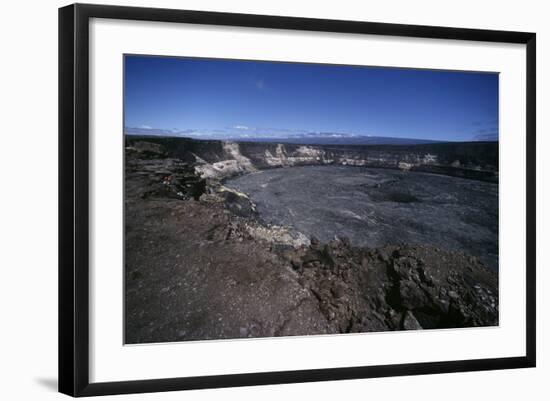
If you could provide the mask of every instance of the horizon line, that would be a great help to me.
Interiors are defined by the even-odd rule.
[[[466,140],[445,140],[422,137],[414,137],[381,135],[350,132],[303,130],[291,129],[250,127],[251,133],[245,133],[250,129],[248,128],[242,133],[227,131],[227,128],[221,129],[171,129],[148,127],[132,127],[124,126],[124,135],[141,135],[175,137],[184,137],[194,139],[209,139],[213,140],[236,139],[252,140],[257,139],[291,139],[295,140],[300,138],[311,139],[315,139],[306,135],[313,135],[327,139],[334,138],[346,139],[370,138],[374,139],[378,138],[399,139],[407,141],[425,141],[437,143],[487,142],[499,142],[499,132],[491,132],[484,134],[478,134],[471,138]],[[280,131],[294,132],[294,134],[287,134],[268,131]],[[254,130],[264,130],[267,132],[259,133]]]

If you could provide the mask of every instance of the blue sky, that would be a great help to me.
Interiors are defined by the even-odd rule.
[[[331,65],[139,56],[125,56],[125,127],[141,129],[224,136],[239,134],[255,135],[277,133],[282,136],[305,132],[324,132],[455,141],[464,141],[498,134],[498,74]]]

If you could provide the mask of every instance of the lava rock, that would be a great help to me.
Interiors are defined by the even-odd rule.
[[[403,329],[408,330],[419,330],[423,329],[423,328],[418,321],[414,315],[411,311],[407,311],[404,316],[403,321]]]

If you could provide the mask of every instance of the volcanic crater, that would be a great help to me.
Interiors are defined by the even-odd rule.
[[[125,340],[126,344],[156,342],[343,333],[490,326],[498,325],[498,143],[432,144],[410,146],[307,146],[292,144],[241,143],[174,138],[126,136],[125,161]]]

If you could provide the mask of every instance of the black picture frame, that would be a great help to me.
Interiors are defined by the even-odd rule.
[[[348,21],[164,9],[76,4],[59,8],[59,391],[72,396],[86,396],[195,389],[351,379],[534,367],[536,363],[536,337],[535,292],[536,266],[535,253],[536,237],[535,161],[536,99],[536,34],[532,33]],[[94,383],[89,382],[89,248],[89,163],[88,100],[89,22],[91,18],[150,21],[329,32],[508,43],[526,44],[526,170],[527,174],[526,249],[526,356],[517,357],[339,368],[224,375]]]

